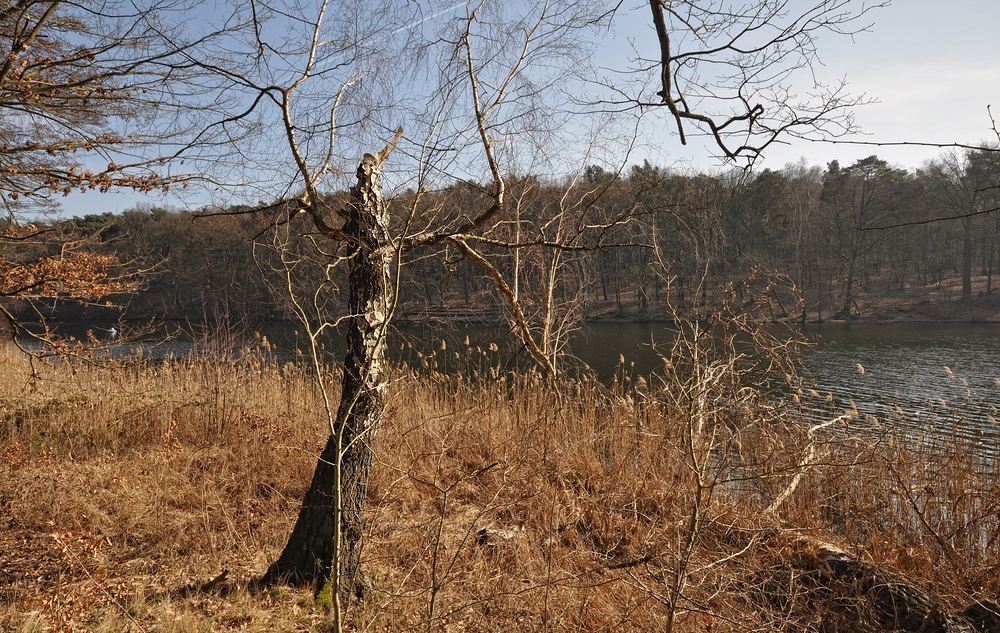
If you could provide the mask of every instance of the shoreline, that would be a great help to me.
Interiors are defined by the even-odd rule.
[[[811,304],[806,305],[806,315],[794,314],[779,302],[754,306],[757,316],[770,316],[758,320],[762,323],[775,323],[817,325],[825,324],[894,324],[899,323],[1000,324],[1000,293],[980,294],[968,299],[954,299],[953,289],[944,288],[909,294],[905,297],[887,297],[871,293],[862,293],[855,299],[850,317],[842,317],[842,312]],[[277,323],[292,324],[296,321],[274,313],[268,316],[250,315],[217,322],[204,318],[168,318],[146,315],[115,314],[102,311],[88,319],[79,314],[68,313],[61,319],[58,312],[51,312],[47,323],[54,325],[93,323],[101,327],[111,323],[171,326],[218,327],[228,329],[241,324],[251,327]],[[447,301],[442,305],[433,307],[406,305],[398,306],[393,322],[403,325],[459,325],[472,324],[502,326],[506,324],[501,308],[493,302],[484,302],[479,310],[458,301]],[[662,303],[649,305],[643,315],[638,307],[625,302],[620,308],[612,302],[601,302],[588,305],[580,323],[670,323],[674,320]],[[684,307],[679,311],[700,319],[722,309],[721,304],[710,299],[704,307]],[[24,324],[39,323],[32,315],[22,314]]]

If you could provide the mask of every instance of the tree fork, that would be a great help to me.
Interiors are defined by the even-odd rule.
[[[385,363],[386,333],[392,309],[391,276],[392,241],[388,229],[388,211],[381,194],[381,171],[385,161],[403,134],[401,126],[392,141],[377,155],[365,154],[357,170],[357,185],[351,189],[351,202],[344,212],[345,222],[343,232],[351,252],[349,275],[349,318],[341,397],[331,434],[319,459],[292,533],[282,553],[259,581],[264,585],[281,580],[297,584],[317,584],[317,592],[325,586],[339,587],[339,603],[343,605],[363,591],[359,576],[367,486],[378,432],[385,410]]]

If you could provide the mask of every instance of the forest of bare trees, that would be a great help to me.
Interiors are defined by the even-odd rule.
[[[511,253],[498,260],[514,281],[518,298],[532,314],[544,312],[549,286],[554,286],[551,309],[572,320],[673,318],[674,310],[693,312],[722,303],[745,280],[757,274],[780,280],[773,293],[773,319],[819,321],[834,318],[876,318],[880,304],[914,297],[920,300],[932,290],[944,289],[935,302],[985,301],[994,295],[1000,215],[994,213],[1000,194],[989,185],[1000,169],[1000,158],[985,151],[948,152],[915,172],[896,168],[873,156],[848,166],[796,164],[777,171],[680,174],[648,164],[634,165],[620,175],[593,164],[570,190],[600,218],[630,217],[601,235],[602,248],[562,252],[555,263],[540,252]],[[87,238],[90,251],[137,263],[144,271],[141,292],[119,298],[113,311],[60,302],[47,309],[49,317],[199,322],[223,319],[262,320],[293,318],[279,279],[267,279],[273,254],[253,243],[267,224],[261,216],[245,213],[214,215],[150,208],[52,222],[52,228],[75,240]],[[502,322],[504,307],[486,274],[454,248],[443,247],[408,261],[400,270],[399,317],[410,320]],[[516,202],[504,229],[527,242],[545,236],[547,212],[566,192],[566,184],[530,177],[508,178],[508,188]],[[480,189],[471,184],[455,184],[433,193],[442,208],[461,209]],[[329,300],[345,307],[343,291],[331,291]],[[406,193],[390,203],[394,209],[412,202]],[[307,271],[299,283],[310,284]]]

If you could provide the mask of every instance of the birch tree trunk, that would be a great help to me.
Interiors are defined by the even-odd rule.
[[[319,582],[319,588],[328,584],[339,589],[340,604],[346,605],[351,596],[360,595],[359,570],[367,485],[378,431],[385,410],[385,336],[391,311],[390,272],[392,245],[388,230],[388,212],[381,195],[381,168],[395,141],[376,156],[366,153],[357,171],[358,183],[352,190],[351,204],[344,213],[346,222],[342,230],[351,252],[349,268],[350,308],[341,397],[331,435],[321,455],[291,536],[281,555],[264,576],[264,583],[280,578],[299,583]]]

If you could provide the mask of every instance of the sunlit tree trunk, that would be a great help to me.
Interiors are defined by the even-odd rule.
[[[352,596],[360,594],[359,570],[366,492],[377,434],[385,409],[385,333],[391,311],[390,270],[392,246],[387,229],[388,215],[381,193],[381,159],[368,153],[357,170],[358,184],[352,190],[352,201],[344,215],[346,220],[343,232],[351,250],[349,280],[350,295],[347,346],[340,402],[334,427],[320,458],[291,536],[282,554],[265,575],[266,580],[280,577],[338,587],[342,605]]]

